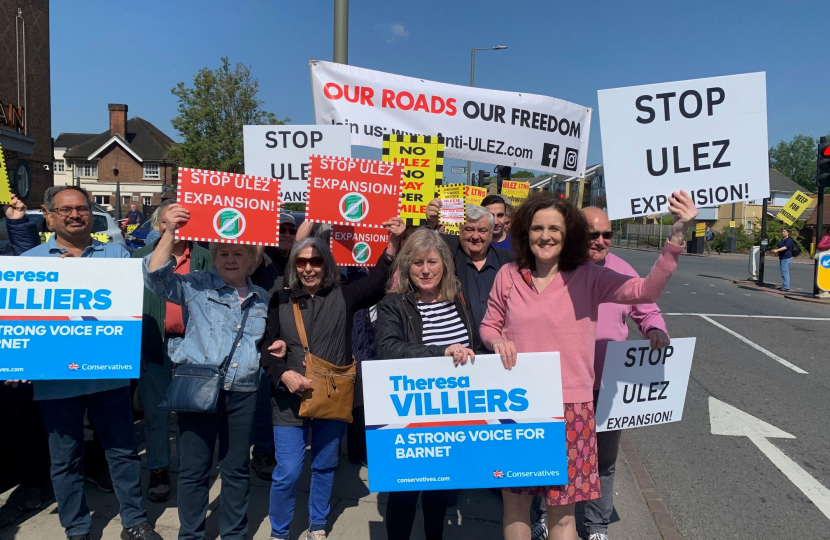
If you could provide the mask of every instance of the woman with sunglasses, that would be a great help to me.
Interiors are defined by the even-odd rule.
[[[389,242],[385,252],[381,254],[368,277],[340,286],[340,275],[328,244],[315,237],[308,237],[296,242],[291,252],[286,269],[286,290],[279,292],[271,301],[260,363],[272,381],[272,416],[277,465],[273,472],[270,503],[271,539],[287,539],[294,514],[297,485],[303,466],[307,442],[311,431],[312,476],[309,503],[308,539],[318,540],[326,539],[325,529],[330,507],[330,497],[339,455],[340,442],[346,427],[345,421],[306,419],[299,416],[302,391],[310,387],[311,381],[305,377],[305,354],[294,317],[293,302],[299,306],[310,353],[340,367],[353,363],[351,338],[354,312],[378,303],[384,296],[389,270],[398,250],[405,226],[401,218],[395,217],[384,223],[389,232]]]

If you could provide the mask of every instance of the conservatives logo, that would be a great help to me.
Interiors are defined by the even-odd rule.
[[[503,472],[499,470],[495,470],[493,473],[493,477],[497,479],[505,478],[503,477],[505,476]]]
[[[76,371],[74,370],[79,370],[79,365],[76,363],[70,363],[69,366],[69,370]]]
[[[339,204],[339,211],[346,222],[360,222],[365,219],[369,211],[369,203],[365,196],[359,193],[352,192],[344,195]]]

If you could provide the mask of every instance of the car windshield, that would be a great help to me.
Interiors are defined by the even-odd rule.
[[[152,227],[152,219],[148,219],[143,222],[143,223],[139,225],[136,229],[142,229],[144,230],[153,228]]]

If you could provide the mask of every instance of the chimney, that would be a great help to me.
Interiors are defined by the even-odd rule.
[[[108,104],[109,113],[110,129],[111,136],[119,135],[126,140],[126,132],[127,114],[128,108],[126,104]]]

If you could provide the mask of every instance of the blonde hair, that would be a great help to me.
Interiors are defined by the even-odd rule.
[[[249,255],[251,259],[251,263],[247,273],[250,276],[255,272],[258,266],[257,263],[258,258],[257,251],[257,247],[254,245],[240,244],[234,244],[218,242],[210,242],[208,248],[212,264],[216,268],[216,257],[220,248],[225,246],[232,247],[243,247]]]
[[[460,290],[460,284],[455,275],[454,263],[449,248],[437,232],[423,228],[419,228],[410,235],[401,251],[398,255],[394,264],[391,284],[387,291],[402,294],[406,294],[412,286],[409,272],[413,260],[420,256],[426,256],[434,251],[438,254],[443,266],[443,272],[439,286],[439,292],[438,299],[442,301],[453,301]]]

